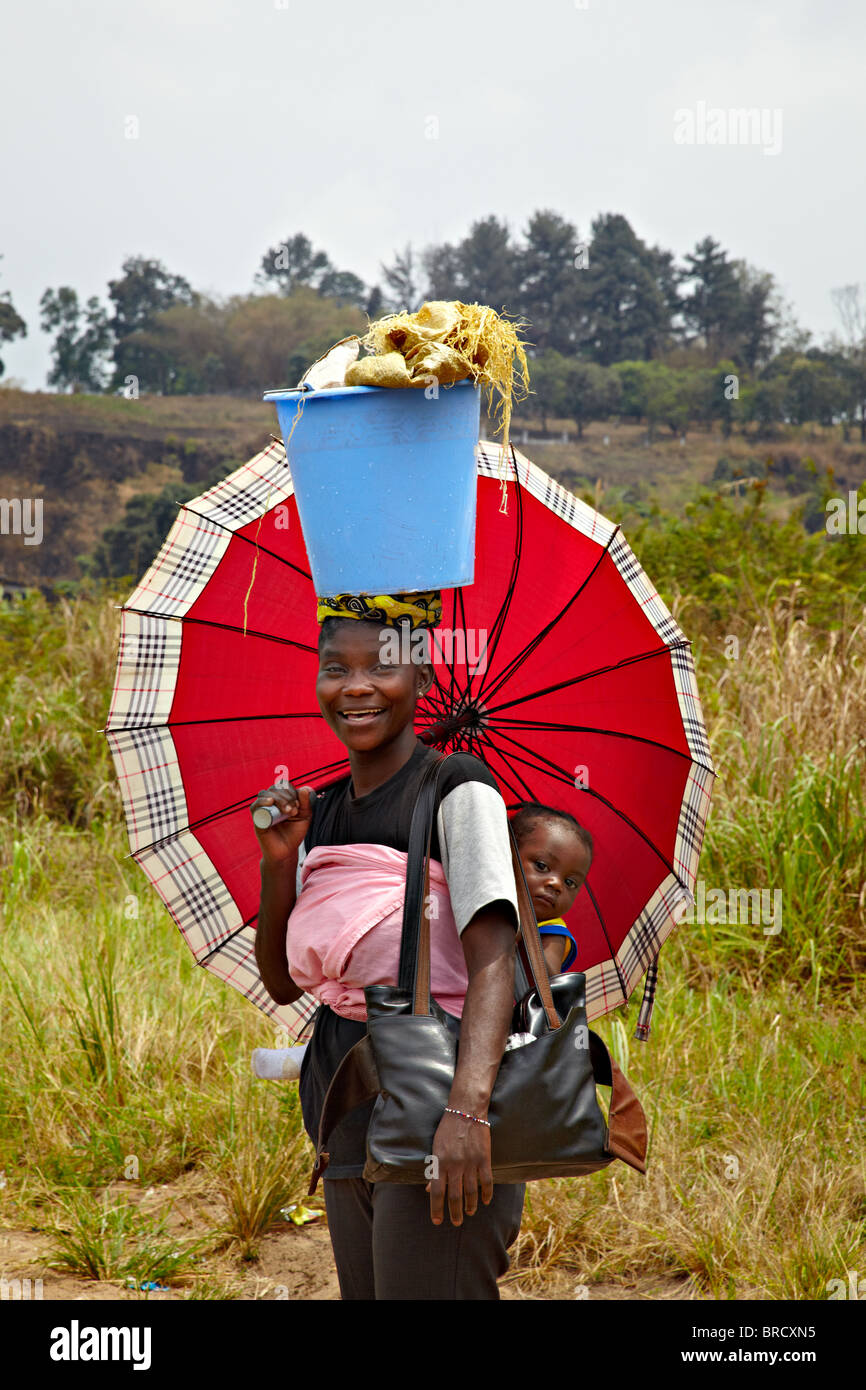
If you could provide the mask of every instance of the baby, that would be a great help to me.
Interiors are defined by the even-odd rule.
[[[538,923],[546,961],[552,975],[566,971],[576,959],[578,946],[562,919],[572,906],[590,868],[593,851],[592,836],[570,813],[531,801],[520,807],[511,820],[529,892]]]

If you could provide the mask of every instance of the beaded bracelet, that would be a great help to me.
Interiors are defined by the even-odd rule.
[[[490,1122],[468,1113],[461,1110],[450,1107],[445,1107],[445,1112],[455,1114],[486,1126],[490,1128]]]

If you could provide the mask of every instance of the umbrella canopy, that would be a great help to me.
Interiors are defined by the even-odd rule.
[[[476,450],[478,474],[476,580],[472,586],[443,592],[443,621],[433,635],[436,684],[417,710],[418,736],[444,750],[469,750],[488,763],[509,806],[531,799],[569,811],[594,834],[595,853],[586,884],[566,919],[579,944],[577,967],[586,973],[589,1020],[623,1004],[645,972],[649,983],[636,1035],[647,1036],[658,951],[691,900],[714,774],[688,644],[618,529],[514,450],[504,463],[498,446],[481,443]],[[124,606],[114,694],[106,727],[123,797],[132,852],[167,905],[196,959],[301,1037],[318,1003],[310,997],[279,1007],[265,993],[254,957],[260,850],[247,808],[259,790],[281,778],[320,787],[349,771],[345,748],[322,720],[315,698],[318,630],[315,599],[284,446],[277,441],[182,510],[153,565]],[[508,510],[501,510],[502,468],[508,479]]]

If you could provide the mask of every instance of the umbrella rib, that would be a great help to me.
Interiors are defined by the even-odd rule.
[[[555,617],[533,638],[528,642],[522,651],[517,654],[498,676],[488,689],[479,692],[479,698],[483,695],[485,699],[492,698],[502,686],[527,659],[560,621],[594,577],[609,551],[610,547],[620,528],[616,527],[589,574]]]
[[[466,661],[466,687],[461,687],[458,681],[458,689],[460,693],[461,701],[464,706],[471,702],[472,694],[472,684],[468,658],[466,618],[466,613],[462,588],[457,591],[457,601],[459,605],[461,622],[459,630],[463,632],[463,648]],[[452,666],[452,674],[454,669]]]
[[[492,636],[488,646],[488,666],[492,665],[503,632],[515,589],[521,561],[524,523],[522,487],[519,478],[519,472],[513,445],[511,445],[511,453],[515,476],[515,495],[517,503],[517,533],[515,539],[515,548],[506,593],[492,626]],[[483,689],[483,681],[482,688],[477,694],[480,699]]]
[[[659,859],[682,887],[687,887],[673,866],[663,853],[631,819],[625,812],[621,810],[600,793],[587,786],[581,788],[582,794],[591,796],[600,801],[641,838]],[[525,752],[530,752],[564,781],[574,786],[573,779],[566,774],[562,768],[532,750],[527,750],[524,746],[499,730],[501,736]],[[545,770],[533,764],[527,759],[519,758],[513,753],[513,757],[540,772]]]
[[[449,697],[453,709],[456,684],[456,677],[453,664],[448,666],[450,690]],[[452,633],[456,625],[457,599],[457,592],[455,589],[452,593]]]
[[[624,1003],[628,1002],[628,992],[624,975],[615,950],[608,934],[598,902],[587,878],[583,885],[586,889],[605,939],[610,955],[610,959],[616,971],[619,981]]]
[[[692,646],[688,640],[682,640],[670,645],[664,644],[654,649],[624,657],[619,661],[544,687],[494,706],[486,705],[488,714],[498,713],[503,710],[581,683],[621,670],[638,663],[668,654],[673,651]]]
[[[223,950],[226,945],[250,926],[257,922],[258,912],[246,920],[238,927],[232,931],[200,958],[196,958],[196,963],[201,966],[205,967],[207,962],[210,958]]]
[[[475,732],[479,747],[485,743],[496,753],[512,775],[516,777],[524,789],[528,794],[528,799],[534,799],[531,789],[525,781],[511,765],[504,751],[498,748],[488,736],[478,728]],[[522,797],[515,787],[500,773],[501,780],[506,783],[509,789],[515,796],[519,804],[527,798]],[[482,760],[489,766],[487,758]]]
[[[177,728],[208,724],[249,722],[285,719],[300,719],[321,718],[321,712],[317,710],[303,713],[282,712],[269,714],[239,715],[183,720],[169,720],[163,724],[152,722],[144,725],[138,724],[127,724],[99,730],[108,734],[166,728]]]
[[[124,857],[138,860],[141,855],[175,841],[185,833],[196,831],[202,827],[211,824],[244,808],[249,808],[257,793],[251,797],[243,798],[186,824],[170,834],[160,837],[145,845],[141,845]],[[316,778],[341,768],[343,761],[328,763],[308,772],[297,774],[293,785],[308,785],[307,779]],[[322,790],[326,790],[333,783],[327,782]],[[333,782],[340,780],[337,776]]]
[[[592,725],[585,726],[560,724],[547,724],[543,722],[525,721],[497,721],[495,727],[502,732],[507,728],[514,730],[581,733],[597,734],[645,744],[683,759],[692,765],[701,767],[708,771],[715,770],[699,762],[688,753],[642,735],[602,728]],[[526,751],[533,751],[528,747]]]
[[[282,564],[292,569],[302,577],[308,579],[312,582],[312,576],[309,572],[258,542],[210,516],[197,512],[184,503],[177,503],[177,505],[188,512],[189,514],[229,532],[234,537],[252,546],[258,551],[267,554]],[[267,515],[266,511],[262,516]]]
[[[293,647],[315,655],[317,648],[296,640],[254,630],[241,628],[235,625],[214,620],[195,618],[187,615],[165,614],[150,610],[120,604],[121,611],[134,613],[144,616],[153,616],[168,621],[184,624],[193,624],[241,634],[246,637],[255,637]]]

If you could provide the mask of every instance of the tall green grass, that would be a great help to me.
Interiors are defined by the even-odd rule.
[[[618,1165],[587,1180],[531,1184],[512,1276],[530,1297],[562,1280],[576,1284],[679,1278],[694,1297],[824,1298],[829,1280],[865,1268],[864,1101],[866,1078],[862,975],[866,942],[864,795],[866,638],[857,586],[839,582],[838,603],[861,616],[833,627],[803,604],[765,590],[731,649],[732,613],[697,624],[698,676],[719,775],[700,871],[708,887],[782,890],[782,930],[773,936],[751,922],[682,925],[664,948],[652,1038],[644,1046],[631,1038],[638,1005],[594,1025],[610,1040],[644,1103],[652,1131],[647,1178]],[[285,1206],[304,1197],[311,1159],[294,1086],[254,1082],[249,1075],[251,1049],[276,1042],[269,1021],[236,993],[197,967],[146,879],[131,860],[102,727],[113,677],[117,624],[112,594],[49,606],[36,597],[0,617],[0,637],[7,656],[0,674],[0,892],[0,1022],[5,1050],[0,1079],[0,1221],[44,1231],[54,1265],[99,1280],[172,1282],[192,1297],[234,1297]],[[178,1227],[175,1206],[181,1192],[196,1196],[193,1225]],[[688,629],[688,600],[669,596]]]

